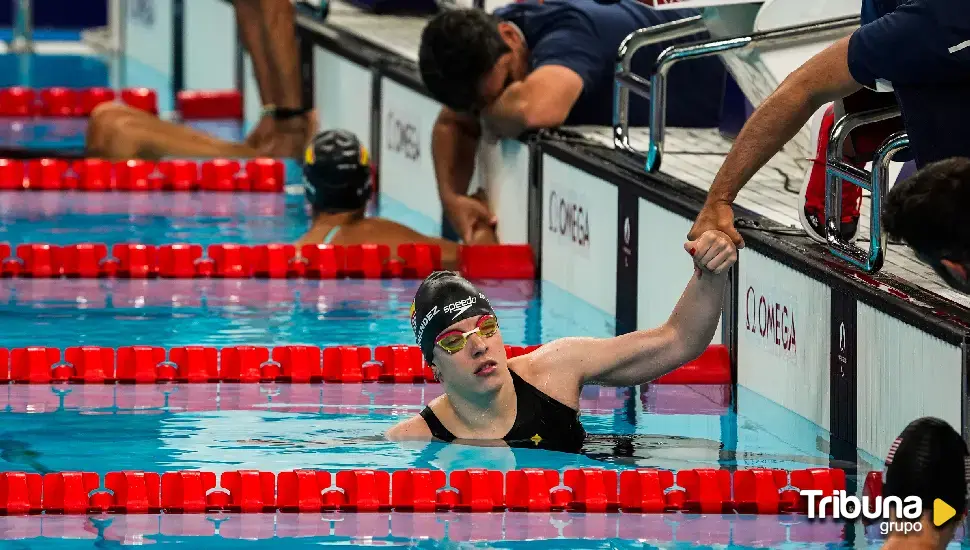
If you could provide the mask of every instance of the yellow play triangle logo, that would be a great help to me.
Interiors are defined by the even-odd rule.
[[[951,519],[956,515],[955,509],[940,499],[935,499],[933,509],[933,519],[935,527],[939,527]]]

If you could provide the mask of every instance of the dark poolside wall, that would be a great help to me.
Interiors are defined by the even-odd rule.
[[[76,30],[107,25],[107,0],[33,0],[34,27],[39,30],[45,29]],[[17,0],[0,3],[0,27],[11,27],[13,23],[14,6],[19,2]],[[153,0],[125,0],[131,4],[144,3],[151,3]]]

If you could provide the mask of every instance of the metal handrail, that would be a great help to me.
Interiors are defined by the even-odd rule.
[[[614,131],[614,143],[616,148],[635,153],[629,139],[629,89],[633,88],[639,95],[649,95],[649,82],[631,72],[632,60],[635,53],[644,46],[681,38],[705,31],[706,27],[701,14],[679,20],[637,30],[627,36],[619,47],[616,60],[614,91],[614,111],[613,115]]]
[[[33,25],[34,21],[33,6],[32,0],[17,0],[14,5],[13,31],[10,46],[10,50],[17,53],[31,52],[34,48],[33,39]]]
[[[754,46],[765,46],[794,43],[807,38],[817,39],[821,36],[837,33],[843,35],[846,30],[858,26],[860,22],[860,17],[854,16],[819,21],[809,24],[782,28],[739,37],[671,46],[661,53],[657,60],[649,85],[645,85],[643,78],[629,73],[617,75],[619,83],[630,88],[636,93],[649,96],[651,112],[649,131],[650,141],[645,167],[647,171],[655,171],[659,169],[663,153],[666,119],[666,86],[667,74],[675,63],[686,59],[706,57],[728,51],[745,49]],[[625,135],[627,124],[622,120],[615,123],[614,132]],[[637,156],[643,155],[636,151]]]
[[[850,132],[863,125],[872,124],[900,116],[899,108],[888,108],[844,116],[836,123],[830,135],[826,163],[825,236],[831,252],[836,256],[870,273],[877,272],[882,266],[885,256],[886,233],[881,223],[881,214],[886,195],[890,164],[895,155],[909,148],[909,136],[904,132],[895,133],[884,141],[874,155],[872,172],[858,168],[844,161],[844,144]],[[870,242],[868,252],[843,239],[841,233],[842,181],[858,186],[870,192]]]

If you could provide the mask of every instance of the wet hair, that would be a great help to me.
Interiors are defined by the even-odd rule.
[[[498,30],[499,18],[479,9],[449,9],[435,16],[423,30],[419,52],[419,68],[424,83],[434,98],[453,110],[468,113],[476,112],[483,107],[480,88],[485,77],[494,67],[501,56],[511,51]]]
[[[303,169],[305,195],[315,213],[353,211],[364,207],[372,194],[371,171],[368,152],[353,132],[338,130],[326,130],[316,135],[305,151]]]
[[[904,499],[911,496],[920,497],[923,504],[923,510],[932,510],[934,500],[938,498],[955,509],[959,518],[967,510],[968,480],[970,461],[967,446],[960,434],[943,420],[931,417],[923,417],[911,422],[893,443],[887,456],[884,476],[883,497],[895,496]]]
[[[964,219],[970,199],[970,159],[957,157],[938,161],[927,165],[910,177],[896,184],[888,193],[881,218],[884,227],[891,237],[903,240],[922,256],[938,259],[944,257],[959,262],[970,261],[970,226]]]
[[[495,315],[486,296],[472,284],[457,273],[449,271],[436,271],[427,277],[418,288],[411,306],[410,319],[416,342],[420,347],[426,361],[431,365],[436,336],[447,327],[468,318],[484,315]]]

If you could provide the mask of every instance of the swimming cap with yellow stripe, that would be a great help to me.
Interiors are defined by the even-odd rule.
[[[360,209],[365,206],[372,193],[369,153],[352,132],[337,129],[324,131],[318,134],[305,150],[303,167],[305,196],[317,211],[343,211]]]

